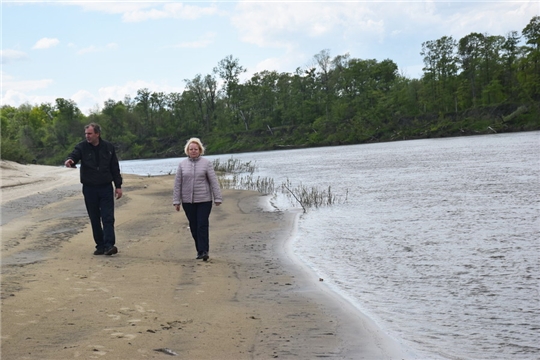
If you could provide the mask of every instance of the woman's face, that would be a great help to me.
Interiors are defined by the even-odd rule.
[[[197,143],[193,143],[193,142],[188,145],[188,156],[191,158],[196,158],[200,156],[200,149]]]

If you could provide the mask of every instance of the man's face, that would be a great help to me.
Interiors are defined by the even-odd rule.
[[[99,142],[99,134],[95,132],[93,127],[91,126],[86,129],[85,130],[85,137],[88,143],[90,143],[93,145],[97,145]]]

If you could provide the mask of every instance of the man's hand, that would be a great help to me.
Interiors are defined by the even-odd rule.
[[[67,159],[65,162],[65,166],[69,168],[74,168],[76,167],[74,161],[71,159]]]
[[[115,188],[115,196],[117,200],[121,198],[122,196],[122,190],[121,188],[117,188],[116,190]]]

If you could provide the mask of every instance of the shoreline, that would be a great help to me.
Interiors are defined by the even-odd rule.
[[[152,177],[125,175],[124,197],[117,202],[116,223],[119,254],[111,257],[92,256],[93,244],[76,170],[36,165],[20,165],[2,161],[2,354],[8,358],[26,359],[103,358],[119,359],[136,358],[161,358],[164,354],[155,349],[170,349],[185,359],[235,359],[332,357],[343,359],[410,359],[414,358],[346,300],[323,284],[289,249],[299,216],[291,212],[268,211],[261,202],[265,201],[259,193],[242,190],[225,190],[223,206],[213,208],[210,223],[211,257],[207,264],[194,259],[194,247],[182,212],[177,213],[170,204],[173,177],[167,175]],[[16,170],[27,183],[5,187],[7,179]],[[5,218],[6,210],[11,213],[18,208],[16,216]],[[42,199],[36,209],[36,199]]]
[[[281,248],[278,252],[284,266],[289,268],[300,277],[299,283],[303,285],[297,290],[316,301],[338,320],[337,335],[342,340],[343,358],[352,359],[418,359],[418,355],[406,345],[401,343],[387,333],[351,301],[326,284],[323,279],[318,277],[317,273],[298,257],[294,252],[293,245],[294,237],[297,230],[297,223],[301,214],[299,211],[295,216],[292,232],[289,237],[282,241]]]

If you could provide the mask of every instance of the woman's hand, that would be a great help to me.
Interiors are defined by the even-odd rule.
[[[173,204],[173,205],[176,209],[176,211],[180,211],[180,204]]]

